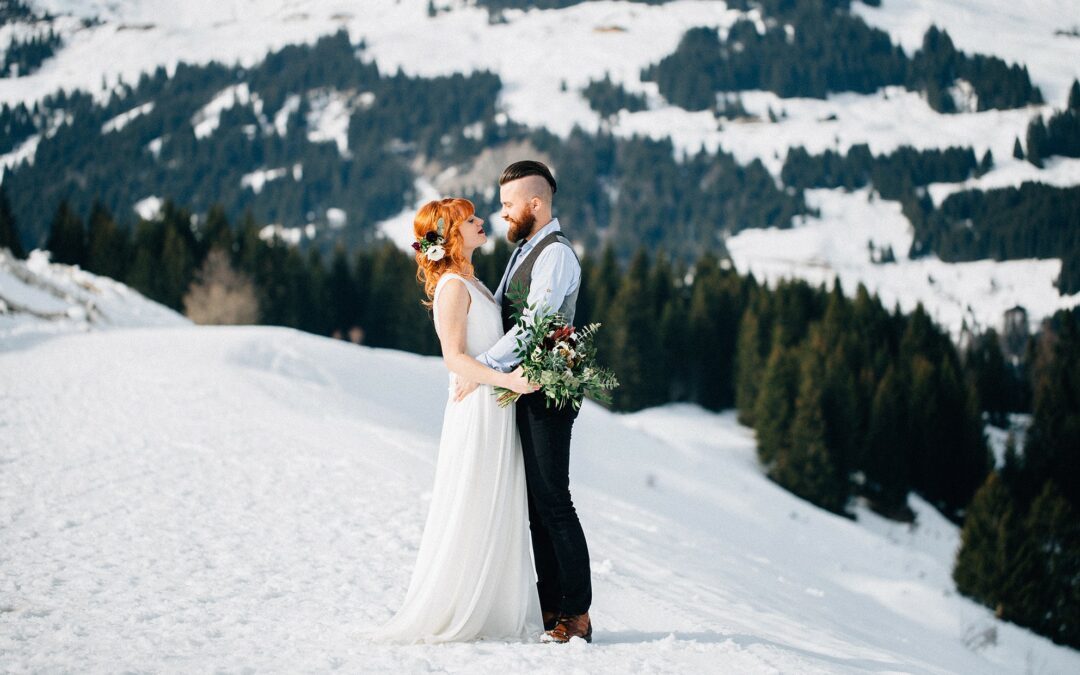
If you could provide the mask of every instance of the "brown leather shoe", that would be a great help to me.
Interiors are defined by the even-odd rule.
[[[555,627],[545,632],[541,639],[543,642],[566,643],[574,637],[580,637],[590,644],[592,637],[592,627],[588,612],[578,615],[561,615],[558,619]]]
[[[553,629],[556,627],[560,614],[558,611],[552,610],[542,610],[542,619],[544,631],[548,631]]]

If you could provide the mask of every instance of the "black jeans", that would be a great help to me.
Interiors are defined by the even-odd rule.
[[[569,405],[562,409],[547,408],[543,393],[522,396],[517,403],[517,423],[521,438],[527,486],[530,528],[538,579],[537,585],[541,607],[544,611],[561,611],[568,614],[582,614],[590,608],[592,598],[590,565],[586,541],[571,499],[569,488],[569,453],[572,427],[578,413]]]

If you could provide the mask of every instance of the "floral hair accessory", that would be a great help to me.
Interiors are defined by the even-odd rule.
[[[435,262],[442,259],[445,255],[445,240],[444,236],[445,224],[444,218],[440,217],[437,222],[437,230],[427,232],[424,237],[417,239],[412,245],[413,249],[425,255],[430,261]]]

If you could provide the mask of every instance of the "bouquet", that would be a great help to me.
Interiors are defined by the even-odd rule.
[[[537,318],[534,306],[526,304],[527,292],[519,285],[508,291],[507,295],[514,307],[513,321],[520,331],[515,352],[520,359],[525,377],[540,386],[548,407],[563,408],[569,402],[577,411],[585,395],[608,404],[611,400],[610,391],[619,385],[613,372],[596,364],[596,349],[593,339],[601,324],[593,322],[579,331],[568,323],[560,313],[550,313]],[[504,407],[516,401],[522,394],[497,386],[495,392],[499,406]]]

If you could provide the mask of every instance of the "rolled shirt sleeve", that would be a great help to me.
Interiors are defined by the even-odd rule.
[[[536,315],[543,316],[558,311],[567,297],[579,287],[581,273],[580,266],[572,250],[564,244],[558,243],[548,246],[540,253],[533,268],[529,295],[527,301],[529,305],[536,308]],[[530,339],[527,334],[516,325],[489,349],[476,357],[481,363],[501,372],[510,372],[522,361],[515,352],[519,338]]]

